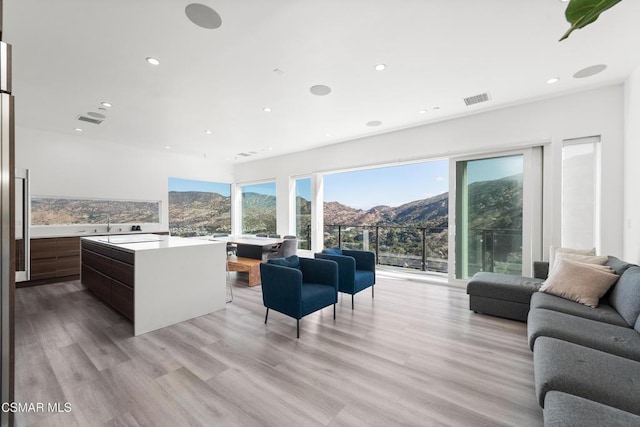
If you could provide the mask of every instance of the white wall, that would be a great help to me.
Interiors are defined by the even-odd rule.
[[[602,222],[601,253],[622,256],[623,186],[623,113],[624,101],[622,84],[519,105],[441,122],[388,133],[287,155],[239,164],[235,169],[235,180],[242,182],[276,177],[278,202],[278,229],[287,229],[292,218],[288,218],[288,183],[290,176],[415,160],[446,157],[459,154],[494,151],[519,145],[550,142],[551,153],[545,156],[553,167],[545,169],[545,233],[544,246],[560,241],[559,182],[561,143],[565,139],[596,135],[602,135],[602,182],[603,188],[601,214]]]
[[[625,121],[624,172],[624,259],[629,262],[640,263],[640,198],[638,194],[638,187],[640,183],[640,167],[639,163],[640,157],[640,66],[631,75],[625,84]]]
[[[173,177],[222,182],[233,182],[232,166],[209,159],[181,155],[165,152],[140,149],[128,146],[89,139],[83,135],[56,133],[21,127],[17,127],[15,156],[17,168],[29,169],[31,176],[31,194],[42,196],[65,196],[87,198],[137,200],[158,200],[162,201],[161,226],[146,226],[145,231],[168,231],[168,178]],[[45,228],[33,227],[32,237],[54,234],[73,234],[84,227]]]

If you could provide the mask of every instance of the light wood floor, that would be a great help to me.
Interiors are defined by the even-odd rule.
[[[16,426],[223,426],[227,425],[316,426],[420,426],[443,425],[470,426],[542,426],[542,414],[534,395],[532,357],[526,343],[526,324],[475,314],[468,310],[468,298],[463,289],[379,276],[374,300],[368,290],[356,296],[356,310],[351,311],[349,295],[337,307],[337,320],[333,320],[331,307],[301,320],[301,339],[295,339],[295,320],[272,311],[265,326],[260,287],[248,288],[239,274],[234,284],[234,300],[225,310],[134,338],[132,325],[98,301],[76,281],[16,290],[16,402],[71,402],[71,413],[16,414]]]

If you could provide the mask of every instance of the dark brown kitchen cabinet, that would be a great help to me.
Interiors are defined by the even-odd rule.
[[[31,274],[30,281],[36,281],[45,279],[72,278],[77,277],[80,272],[80,237],[61,237],[59,238],[40,238],[31,240]]]
[[[93,242],[83,241],[81,254],[82,266],[81,282],[99,298],[130,320],[134,321],[134,254],[124,251],[107,247]]]

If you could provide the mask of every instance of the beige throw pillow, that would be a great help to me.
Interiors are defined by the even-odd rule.
[[[597,307],[600,299],[617,280],[619,276],[613,272],[610,267],[600,265],[583,263],[561,258],[558,258],[556,266],[550,274],[548,278],[540,289],[540,291],[548,293],[592,307]]]
[[[549,255],[550,269],[553,268],[556,258],[556,254],[560,252],[565,253],[569,253],[583,255],[596,255],[595,248],[585,249],[576,249],[570,248],[560,247],[553,245],[550,246]]]
[[[603,256],[587,255],[565,252],[558,251],[557,250],[554,265],[555,266],[550,268],[551,272],[558,263],[558,259],[565,259],[582,263],[599,265],[603,265],[608,261],[608,256]]]

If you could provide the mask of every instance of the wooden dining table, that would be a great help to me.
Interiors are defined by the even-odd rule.
[[[274,247],[281,243],[283,239],[274,238],[251,236],[220,236],[208,238],[212,240],[226,242],[227,245],[232,244],[237,246],[235,256],[227,256],[227,267],[228,271],[244,272],[248,273],[248,286],[258,286],[261,282],[259,266],[267,257]]]

